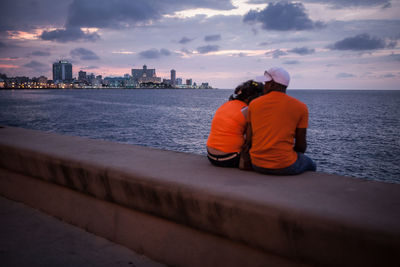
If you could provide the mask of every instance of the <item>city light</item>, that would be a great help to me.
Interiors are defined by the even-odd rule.
[[[102,75],[96,75],[92,73],[89,74],[83,70],[78,71],[78,78],[73,78],[73,64],[65,60],[60,60],[52,64],[53,79],[51,80],[44,76],[31,78],[23,76],[19,77],[8,77],[0,72],[0,88],[21,89],[74,89],[97,88],[116,88],[133,89],[137,88],[154,89],[212,89],[208,82],[203,82],[199,84],[195,82],[190,78],[185,79],[176,76],[177,73],[173,68],[170,72],[170,78],[162,78],[157,76],[155,67],[151,69],[144,65],[142,69],[131,69],[130,74],[126,74],[120,77],[107,77],[103,78]],[[14,65],[7,65],[11,69]]]

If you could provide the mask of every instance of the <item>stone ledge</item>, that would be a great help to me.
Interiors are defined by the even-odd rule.
[[[375,182],[311,172],[299,176],[285,177],[268,176],[238,170],[217,168],[210,165],[204,156],[152,149],[148,148],[15,128],[5,127],[0,130],[0,168],[60,185],[87,195],[161,218],[240,243],[246,246],[301,263],[330,266],[352,266],[356,265],[375,266],[394,266],[399,264],[397,253],[400,249],[400,185]]]
[[[0,195],[29,205],[66,222],[131,249],[161,263],[165,263],[169,266],[191,266],[195,267],[214,266],[238,266],[242,267],[265,266],[294,267],[298,264],[278,256],[264,252],[236,242],[182,225],[177,223],[141,212],[136,211],[110,202],[91,197],[71,189],[41,180],[6,171],[0,168]],[[46,254],[46,250],[41,253]]]

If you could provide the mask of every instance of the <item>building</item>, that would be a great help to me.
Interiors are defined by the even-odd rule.
[[[108,86],[106,87],[119,88],[125,87],[126,83],[127,80],[123,77],[105,77],[103,82],[104,82],[105,86],[106,85]]]
[[[0,88],[4,88],[5,86],[5,81],[4,80],[0,78]]]
[[[207,81],[206,83],[202,83],[199,88],[202,89],[211,89],[212,88]]]
[[[72,81],[72,64],[67,61],[63,60],[61,60],[53,64],[53,80],[54,82],[59,81]]]
[[[87,81],[87,74],[86,72],[81,70],[80,72],[79,70],[78,77],[78,81],[83,82]]]
[[[89,75],[87,75],[87,81],[90,83],[88,84],[93,84],[95,79],[95,75],[92,73]]]
[[[172,85],[172,81],[169,79],[164,79],[163,78],[162,83],[168,85]]]
[[[176,72],[173,68],[171,71],[171,75],[170,80],[171,80],[171,84],[174,85],[176,84]]]
[[[143,69],[133,69],[131,70],[132,74],[132,79],[137,83],[159,83],[161,82],[161,78],[156,76],[156,74],[155,69],[147,69],[147,66],[145,65],[144,64]]]
[[[101,86],[103,82],[102,75],[97,75],[95,79],[93,80],[92,81],[92,85],[98,87],[100,87]]]
[[[45,88],[47,85],[48,80],[47,77],[43,76],[40,76],[38,79],[38,83],[41,88]]]
[[[176,78],[175,83],[177,85],[182,85],[182,78]]]
[[[192,86],[192,79],[186,79],[186,85],[188,86]]]

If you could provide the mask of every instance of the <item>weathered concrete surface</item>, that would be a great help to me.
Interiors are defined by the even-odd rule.
[[[200,231],[171,221],[123,207],[119,205],[91,197],[65,187],[13,173],[0,169],[1,194],[25,202],[34,207],[39,207],[43,211],[95,234],[127,247],[160,262],[166,263],[170,266],[274,266],[297,266],[297,264],[274,255],[270,255],[261,251],[236,242]]]
[[[0,167],[12,173],[18,173],[67,187],[90,196],[158,217],[224,238],[270,255],[276,255],[295,262],[315,265],[340,266],[398,266],[400,262],[397,255],[400,250],[400,185],[374,182],[312,172],[293,177],[279,177],[262,175],[250,172],[212,167],[205,158],[197,155],[158,150],[133,146],[7,127],[0,129]]]
[[[136,253],[129,249],[87,232],[22,204],[0,197],[0,260],[1,266],[32,267],[55,266],[64,266],[85,267],[89,266],[108,267],[122,266],[151,267],[160,267],[165,266]]]

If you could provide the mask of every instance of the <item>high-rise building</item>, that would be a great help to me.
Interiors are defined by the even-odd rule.
[[[132,69],[132,78],[135,82],[140,83],[145,83],[150,82],[159,83],[161,82],[161,78],[157,77],[156,74],[155,69],[147,69],[147,66],[145,65],[144,64],[143,69]]]
[[[60,60],[60,61],[53,63],[53,80],[56,81],[72,81],[72,64],[67,61],[63,60]]]
[[[91,84],[93,84],[95,79],[95,75],[92,73],[88,75],[87,76],[87,81]]]
[[[170,77],[171,81],[171,84],[174,85],[176,84],[176,72],[173,68],[171,71],[171,79]]]
[[[186,85],[191,86],[192,86],[192,79],[186,79]]]
[[[85,81],[87,81],[87,74],[86,72],[81,70],[80,72],[79,70],[78,76],[78,80],[82,82]]]

